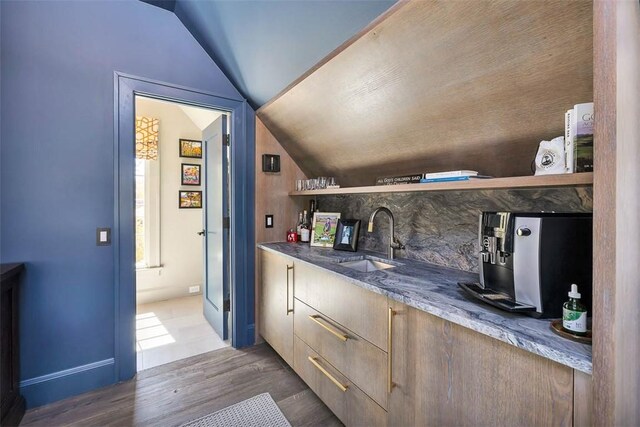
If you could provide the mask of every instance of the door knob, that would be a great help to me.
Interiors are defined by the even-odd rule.
[[[204,229],[201,231],[196,233],[199,234],[197,235],[203,236],[205,235],[205,231]]]
[[[524,228],[519,228],[516,233],[517,233],[518,236],[527,236],[531,235],[531,233],[530,229],[526,228],[522,227]]]

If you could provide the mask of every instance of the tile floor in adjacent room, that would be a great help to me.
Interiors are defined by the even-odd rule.
[[[137,353],[137,370],[139,371],[218,349],[229,346],[229,342],[223,341],[204,318],[203,309],[202,295],[197,295],[138,305],[136,317]]]

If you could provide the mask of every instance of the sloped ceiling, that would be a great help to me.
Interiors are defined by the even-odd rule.
[[[171,1],[143,0],[150,3],[173,11],[194,37],[255,109],[259,108],[331,52],[358,32],[396,2],[386,0],[328,0],[316,1],[310,0],[288,1],[276,0],[264,1],[203,1],[181,0]]]
[[[588,2],[502,0],[482,3],[482,8],[470,7],[468,2],[444,0],[407,2],[400,5],[351,44],[339,51],[285,93],[257,110],[257,115],[307,176],[335,176],[343,186],[374,185],[376,177],[467,169],[498,177],[530,175],[532,161],[540,141],[564,135],[564,113],[575,104],[593,101],[593,5]]]

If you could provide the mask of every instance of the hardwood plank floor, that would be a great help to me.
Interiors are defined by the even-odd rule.
[[[132,380],[90,392],[52,404],[27,411],[20,426],[176,426],[188,421],[211,413],[264,392],[269,392],[293,426],[342,426],[340,422],[296,374],[266,343],[239,350],[230,347],[214,351],[142,371]]]

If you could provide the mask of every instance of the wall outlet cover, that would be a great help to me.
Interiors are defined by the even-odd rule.
[[[189,293],[196,293],[200,292],[200,286],[198,285],[196,286],[190,286],[189,289]]]
[[[265,228],[273,228],[274,224],[274,215],[272,214],[268,214],[266,215],[265,216]]]

